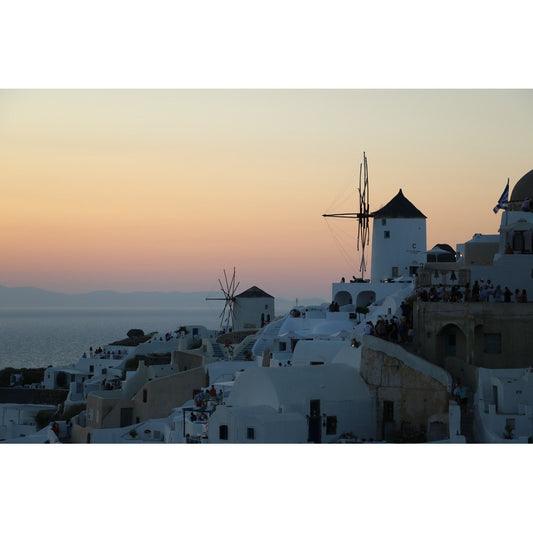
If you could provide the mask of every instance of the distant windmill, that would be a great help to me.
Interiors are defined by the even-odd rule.
[[[234,306],[236,303],[235,294],[239,284],[236,280],[235,268],[234,266],[232,278],[228,282],[228,277],[224,269],[224,276],[225,284],[223,284],[220,278],[218,280],[222,291],[225,297],[217,298],[206,298],[206,300],[216,300],[225,301],[224,307],[219,316],[221,320],[220,325],[220,330],[225,329],[228,333],[231,322],[231,327],[233,330],[234,318]]]
[[[369,242],[369,219],[373,216],[370,212],[369,203],[369,193],[368,170],[366,154],[363,152],[363,163],[360,164],[359,185],[359,212],[355,213],[324,214],[323,217],[350,218],[357,218],[358,220],[357,250],[362,250],[360,268],[361,274],[363,278],[366,270],[365,251],[365,247]]]

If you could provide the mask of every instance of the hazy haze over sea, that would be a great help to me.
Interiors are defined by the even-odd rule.
[[[154,331],[164,332],[173,331],[182,325],[202,325],[210,329],[218,329],[220,325],[220,314],[224,305],[224,301],[206,301],[206,297],[220,298],[221,294],[213,292],[173,293],[150,292],[122,293],[110,291],[96,291],[91,293],[70,295],[52,292],[32,287],[11,288],[0,286],[0,369],[9,366],[16,367],[43,367],[74,363],[91,347],[95,348],[125,338],[128,330],[138,327],[146,333]],[[288,311],[294,302],[276,298],[276,315],[280,316]],[[301,305],[321,304],[323,300],[315,298],[300,301]]]

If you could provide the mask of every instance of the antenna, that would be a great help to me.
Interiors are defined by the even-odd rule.
[[[224,277],[225,283],[224,286],[220,278],[218,279],[220,287],[224,296],[220,298],[206,298],[206,300],[217,300],[225,302],[224,307],[219,316],[221,320],[220,325],[220,330],[225,329],[227,333],[229,331],[230,321],[232,330],[234,329],[234,306],[236,304],[235,294],[240,282],[236,282],[236,277],[235,268],[234,266],[232,278],[229,280],[224,268]],[[226,326],[224,329],[224,322]]]
[[[368,168],[366,155],[363,151],[363,161],[360,165],[359,180],[359,212],[355,213],[347,213],[325,214],[321,215],[324,217],[347,218],[356,218],[358,221],[357,244],[357,251],[361,250],[361,257],[360,270],[363,278],[366,271],[365,250],[366,245],[369,244],[369,220],[371,216],[369,205],[369,191]]]

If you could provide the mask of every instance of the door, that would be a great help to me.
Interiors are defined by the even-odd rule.
[[[120,427],[126,427],[132,425],[133,421],[133,408],[121,408],[120,415]]]
[[[321,423],[320,404],[320,400],[310,400],[309,420],[308,421],[309,425],[308,430],[308,442],[321,443]]]
[[[445,356],[448,357],[455,357],[456,355],[456,347],[457,341],[455,333],[448,333],[445,337]]]
[[[394,402],[390,401],[383,401],[383,416],[382,418],[383,422],[382,431],[383,439],[390,442],[394,440],[396,436],[396,433],[394,417]]]

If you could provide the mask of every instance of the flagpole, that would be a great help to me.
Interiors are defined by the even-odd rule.
[[[506,210],[505,211],[505,225],[508,225],[508,213],[510,205],[510,201],[508,198],[508,205]],[[508,177],[507,189],[508,191],[509,183],[510,177],[509,179]]]

